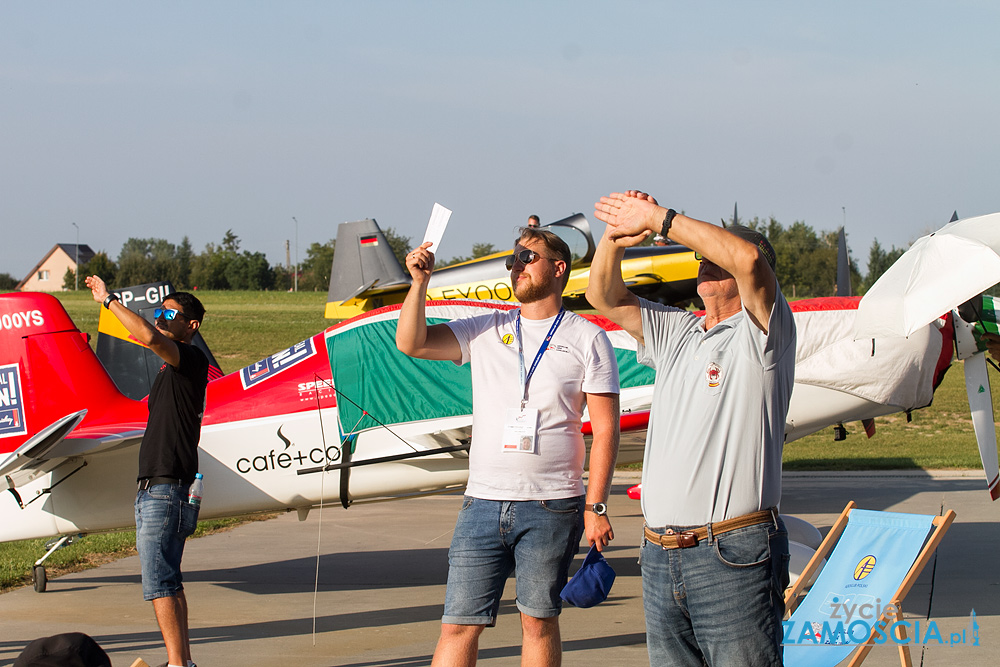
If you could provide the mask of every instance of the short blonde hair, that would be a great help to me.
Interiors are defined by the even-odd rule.
[[[562,277],[564,289],[568,282],[572,263],[572,253],[568,245],[563,239],[553,232],[546,229],[523,227],[520,231],[520,236],[515,242],[515,246],[525,240],[536,240],[540,241],[550,250],[556,254],[556,258],[566,263],[566,269]]]

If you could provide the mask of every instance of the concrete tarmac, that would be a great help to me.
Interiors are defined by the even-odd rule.
[[[450,495],[313,511],[303,523],[294,513],[188,542],[184,562],[194,659],[201,667],[293,665],[297,667],[416,667],[430,664],[439,630],[447,571],[447,551],[461,496]],[[945,637],[968,626],[974,607],[981,646],[967,644],[914,646],[914,665],[996,665],[1000,640],[1000,574],[997,569],[1000,540],[999,505],[989,501],[981,471],[939,473],[785,473],[782,511],[808,520],[825,533],[849,499],[868,509],[938,514],[941,508],[957,510],[958,517],[943,541],[936,564],[932,561],[903,605],[909,620],[934,620]],[[154,666],[167,659],[150,604],[142,601],[138,558],[130,557],[90,570],[50,580],[44,595],[26,587],[0,596],[0,665],[9,665],[32,638],[78,630],[93,636],[111,657],[114,667],[129,667],[137,656]],[[638,482],[638,474],[618,473],[609,505],[617,538],[606,553],[618,576],[609,600],[591,609],[564,608],[561,622],[565,665],[647,665],[638,552],[642,523],[639,503],[625,497],[627,487]],[[512,581],[508,583],[497,626],[482,633],[480,666],[519,665],[520,631]],[[897,649],[887,645],[876,647],[865,663],[870,667],[898,665]]]

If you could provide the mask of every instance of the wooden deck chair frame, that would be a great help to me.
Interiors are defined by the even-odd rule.
[[[952,509],[942,516],[934,517],[932,529],[927,540],[892,598],[892,604],[898,611],[898,618],[890,619],[886,613],[882,614],[877,623],[873,624],[872,631],[866,641],[858,646],[851,657],[848,667],[855,667],[863,661],[875,645],[874,637],[876,630],[883,636],[890,621],[903,621],[901,604],[924,568],[931,558],[956,516]],[[785,594],[786,613],[789,617],[804,597],[804,592],[819,573],[821,563],[832,550],[846,528],[850,514],[857,506],[850,500],[795,583]],[[912,667],[909,644],[899,643],[898,650],[902,667]],[[896,625],[896,639],[906,640],[905,631],[902,627]]]

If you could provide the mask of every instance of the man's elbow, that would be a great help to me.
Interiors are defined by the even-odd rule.
[[[399,351],[407,355],[412,357],[416,351],[416,348],[410,340],[401,339],[397,336],[396,342],[396,346]]]
[[[596,309],[600,309],[603,302],[599,293],[588,285],[588,287],[585,292],[585,298],[592,307]]]
[[[606,290],[601,289],[592,282],[589,284],[585,294],[585,298],[593,308],[604,313],[610,310],[612,305]]]
[[[767,266],[766,261],[760,251],[754,244],[747,242],[743,242],[733,256],[734,265],[733,270],[734,274],[754,275],[758,272],[761,265]]]

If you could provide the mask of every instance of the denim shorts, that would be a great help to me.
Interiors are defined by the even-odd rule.
[[[138,492],[135,500],[136,542],[140,558],[144,599],[148,601],[159,598],[173,596],[183,590],[182,577],[180,568],[185,540],[195,531],[200,507],[187,502],[189,487],[185,485],[167,484],[158,484]]]
[[[466,625],[494,625],[506,579],[514,572],[516,579],[516,604],[523,614],[537,618],[557,617],[561,610],[560,592],[567,580],[567,573],[583,532],[583,496],[541,501],[492,501],[465,496],[449,552],[449,570],[443,623]]]
[[[784,526],[780,519],[735,530],[700,541],[695,547],[667,550],[644,539],[640,552],[649,657],[651,666],[699,666],[706,664],[723,667],[746,666],[781,666],[782,617],[784,610],[783,594],[788,582],[788,541]],[[663,534],[665,527],[653,531]]]

